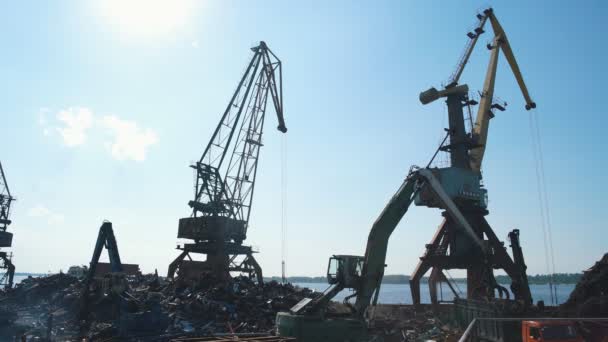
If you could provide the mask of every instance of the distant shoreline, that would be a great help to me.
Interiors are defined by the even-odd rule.
[[[555,284],[577,284],[582,276],[582,273],[562,273],[558,274],[554,274],[552,278],[548,275],[529,275],[528,278],[529,284],[534,285],[543,285],[552,283]],[[326,277],[314,277],[295,276],[291,277],[287,277],[286,280],[291,283],[326,283],[327,281]],[[409,283],[410,276],[405,275],[385,275],[382,282],[384,284],[404,284]],[[498,283],[510,283],[510,277],[503,275],[497,275],[496,279]],[[265,278],[266,281],[281,281],[281,277],[273,277]],[[466,282],[466,279],[462,278],[452,278],[451,280],[458,282]],[[423,277],[421,280],[422,283],[427,283],[429,278]]]
[[[23,276],[27,277],[30,276],[35,277],[39,277],[49,275],[46,273],[33,273],[21,272],[17,272],[13,275],[18,276]]]

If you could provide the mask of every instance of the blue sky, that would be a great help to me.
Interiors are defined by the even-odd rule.
[[[260,248],[259,260],[267,275],[280,275],[281,235],[281,144],[286,144],[286,188],[287,270],[289,275],[322,275],[330,254],[363,254],[370,225],[401,182],[412,164],[425,165],[444,133],[446,111],[441,101],[422,107],[417,93],[445,81],[452,71],[475,21],[474,13],[488,5],[484,2],[394,1],[219,1],[191,2],[163,1],[142,8],[143,0],[73,1],[42,2],[29,0],[11,3],[0,13],[2,120],[0,155],[13,194],[18,198],[13,210],[14,260],[19,271],[44,272],[89,262],[99,226],[105,218],[113,222],[123,262],[139,263],[144,271],[164,271],[175,255],[177,220],[188,215],[194,177],[188,163],[199,158],[251,55],[249,49],[263,39],[284,63],[284,104],[288,134],[284,136],[272,129],[266,130],[248,242]],[[606,252],[605,197],[608,188],[602,173],[606,167],[604,131],[608,125],[603,91],[607,77],[604,19],[608,13],[605,2],[530,1],[498,1],[491,3],[508,36],[538,110],[544,154],[557,272],[575,272],[586,268]],[[519,228],[530,273],[546,273],[528,116],[514,78],[501,55],[495,94],[510,103],[507,111],[492,119],[483,174],[490,200],[488,220],[503,241],[510,229]],[[387,273],[410,273],[441,220],[438,210],[414,207],[391,237]],[[461,80],[476,91],[481,88],[489,53],[480,45]]]

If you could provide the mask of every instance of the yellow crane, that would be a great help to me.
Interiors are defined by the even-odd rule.
[[[484,25],[489,19],[494,35],[492,43],[487,46],[491,51],[490,60],[488,66],[479,104],[478,110],[475,122],[472,128],[472,132],[473,138],[478,147],[470,150],[469,154],[471,170],[480,172],[487,141],[489,122],[492,116],[492,111],[496,73],[499,55],[499,51],[502,51],[514,75],[526,102],[525,108],[528,110],[535,108],[536,104],[531,98],[505,32],[491,8],[484,11],[483,15],[477,16],[480,20],[478,25],[474,32],[469,33],[470,41],[460,62],[448,85],[456,85],[467,63],[479,37],[483,32]]]
[[[530,303],[530,297],[525,274],[525,265],[516,263],[502,251],[501,243],[484,217],[488,214],[487,207],[487,193],[481,182],[481,168],[487,145],[489,124],[494,109],[505,110],[504,106],[495,102],[494,92],[499,54],[502,51],[510,66],[526,102],[525,107],[528,111],[536,106],[529,93],[505,32],[491,7],[477,15],[478,23],[475,29],[467,34],[470,38],[460,59],[445,88],[441,90],[432,88],[420,94],[420,100],[424,105],[441,98],[446,98],[449,121],[448,135],[450,139],[449,144],[440,146],[439,150],[449,152],[451,161],[450,167],[434,169],[443,186],[454,194],[454,198],[464,212],[468,213],[467,218],[479,235],[486,236],[496,252],[488,257],[491,268],[504,269],[514,282],[511,287],[516,298],[525,298],[525,302]],[[471,253],[472,244],[464,239],[454,238],[461,235],[453,221],[445,220],[441,225],[411,277],[410,282],[414,304],[420,303],[419,282],[423,275],[432,267],[431,279],[433,283],[442,277],[432,277],[443,269],[466,268],[468,296],[474,298],[479,296],[473,293],[473,289],[480,289],[479,294],[492,293],[492,286],[483,285],[487,283],[492,284],[492,276],[484,280],[491,272],[475,266],[475,256]],[[491,52],[484,83],[480,95],[479,103],[468,97],[469,88],[467,84],[459,84],[459,80],[480,37],[484,32],[484,27],[489,20],[494,34],[488,47]],[[468,134],[465,129],[463,107],[479,104],[476,119],[471,124],[471,130]],[[441,207],[428,195],[422,191],[416,204],[431,207]],[[460,265],[454,264],[459,257],[468,261]],[[451,252],[445,253],[446,247]],[[434,297],[433,290],[430,298]]]

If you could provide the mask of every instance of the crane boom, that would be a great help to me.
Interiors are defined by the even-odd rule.
[[[494,40],[493,48],[492,49],[485,80],[484,85],[479,104],[478,112],[475,123],[472,129],[473,136],[477,147],[470,150],[469,154],[470,166],[473,171],[480,171],[482,160],[484,155],[488,132],[490,118],[492,117],[491,108],[493,102],[495,79],[498,62],[500,40],[500,36],[496,36]]]
[[[506,34],[492,10],[490,9],[489,19],[494,31],[495,37],[500,37],[501,41],[501,45],[500,46],[503,53],[508,62],[515,77],[526,102],[526,109],[529,110],[536,107],[535,102],[531,98],[528,91],[524,81],[520,70],[510,45]]]
[[[484,33],[483,28],[488,18],[488,15],[484,13],[483,15],[478,15],[479,22],[477,26],[473,32],[469,32],[468,35],[470,39],[465,47],[464,52],[458,64],[456,69],[450,78],[448,82],[448,87],[457,84],[472,53],[481,34]]]
[[[267,100],[270,93],[279,123],[277,129],[283,133],[287,131],[283,117],[282,78],[281,62],[267,46],[265,42],[260,42],[260,45],[253,48],[254,54],[245,71],[211,138],[198,162],[192,166],[197,172],[195,199],[188,203],[193,210],[193,216],[205,216],[214,215],[225,216],[248,222],[252,200],[259,153],[262,142],[262,137]],[[234,139],[236,140],[232,149],[232,154],[228,153]]]
[[[489,122],[492,116],[492,111],[493,99],[499,52],[501,49],[514,75],[526,102],[525,108],[529,110],[536,107],[536,104],[532,101],[520,70],[511,48],[505,32],[491,9],[487,9],[484,13],[488,17],[493,29],[494,34],[493,43],[487,47],[491,49],[490,60],[485,79],[475,123],[472,129],[473,136],[478,147],[471,149],[469,154],[470,158],[470,166],[473,171],[480,171],[485,152],[488,134]]]

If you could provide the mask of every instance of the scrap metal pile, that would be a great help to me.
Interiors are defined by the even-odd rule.
[[[287,310],[303,298],[316,295],[311,290],[270,281],[260,287],[247,278],[234,278],[229,281],[203,281],[188,286],[151,275],[129,278],[130,291],[117,295],[106,293],[94,298],[84,319],[79,315],[81,290],[81,281],[71,276],[60,273],[47,277],[26,279],[9,292],[5,293],[0,301],[6,322],[11,324],[0,324],[0,340],[23,335],[42,338],[50,337],[57,341],[68,341],[87,336],[90,340],[103,340],[117,338],[122,341],[165,341],[181,337],[192,337],[228,334],[272,334],[274,327],[274,319],[277,311]]]
[[[585,271],[581,279],[571,294],[567,302],[560,307],[561,311],[567,314],[582,317],[608,317],[608,252],[589,269]]]
[[[379,305],[374,310],[374,317],[371,324],[371,333],[375,336],[381,336],[383,341],[388,342],[430,341],[455,342],[462,333],[461,329],[455,326],[445,322],[449,321],[442,319],[450,313],[443,307],[441,312],[435,313],[429,305],[422,304],[419,310],[409,305]]]
[[[75,314],[75,309],[78,305],[78,279],[63,274],[59,274],[40,278],[29,278],[25,279],[12,289],[0,294],[0,316],[4,317],[3,324],[0,324],[0,340],[7,340],[16,336],[35,336],[43,338],[47,338],[49,322],[55,326],[55,333],[64,336],[78,333],[78,322]]]
[[[227,281],[215,281],[210,279],[187,285],[178,281],[172,282],[155,275],[147,275],[129,278],[129,291],[117,296],[110,293],[95,295],[85,318],[79,315],[81,304],[82,282],[74,277],[61,273],[45,277],[25,279],[14,288],[0,296],[0,340],[12,340],[16,337],[26,336],[29,340],[50,338],[54,341],[75,341],[85,337],[91,341],[183,341],[187,339],[197,341],[204,336],[239,336],[246,341],[260,335],[270,339],[275,329],[274,322],[277,311],[287,311],[304,297],[314,297],[320,294],[309,289],[271,281],[259,286],[247,277],[240,277]],[[455,341],[456,332],[453,328],[445,325],[429,309],[417,313],[412,307],[380,305],[375,312],[373,330],[387,341],[414,341],[420,340]],[[346,313],[349,308],[334,302],[331,309],[334,314]]]

